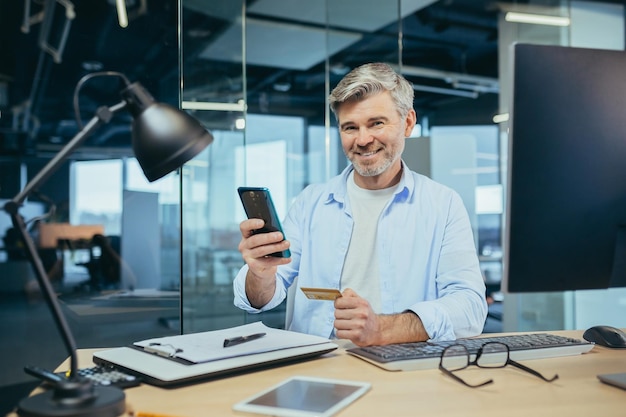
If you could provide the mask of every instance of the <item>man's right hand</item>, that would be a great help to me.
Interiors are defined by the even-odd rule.
[[[246,279],[246,294],[252,306],[258,309],[271,300],[275,291],[275,277],[278,265],[290,263],[290,258],[272,257],[270,254],[288,249],[290,245],[281,232],[275,232],[254,234],[253,231],[262,228],[265,223],[260,219],[249,219],[240,223],[240,229],[242,236],[238,248],[249,269]]]

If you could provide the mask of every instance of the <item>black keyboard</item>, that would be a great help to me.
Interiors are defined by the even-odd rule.
[[[360,347],[350,348],[347,352],[387,370],[404,371],[437,368],[443,348],[453,344],[461,344],[466,346],[471,355],[475,355],[480,346],[488,342],[500,342],[506,344],[510,350],[510,358],[517,361],[575,355],[585,353],[592,349],[594,344],[587,341],[545,333],[528,334],[461,339],[453,341],[435,342],[421,342],[397,344],[381,346]]]

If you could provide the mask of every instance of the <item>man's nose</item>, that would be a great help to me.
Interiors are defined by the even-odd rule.
[[[361,127],[358,131],[356,140],[356,144],[360,146],[364,146],[368,144],[373,141],[373,136],[369,130],[369,129],[365,127]]]

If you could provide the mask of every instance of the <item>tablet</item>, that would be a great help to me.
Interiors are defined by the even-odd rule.
[[[626,371],[625,373],[603,374],[597,375],[597,378],[601,381],[607,384],[615,386],[620,388],[626,390]]]
[[[371,384],[363,382],[299,376],[295,376],[238,403],[233,406],[233,410],[238,411],[284,417],[330,417],[354,401],[368,391]]]

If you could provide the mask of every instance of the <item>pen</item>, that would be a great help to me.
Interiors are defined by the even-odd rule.
[[[224,340],[223,347],[228,347],[233,346],[250,341],[260,338],[266,335],[266,333],[258,333],[250,335],[228,338]]]

